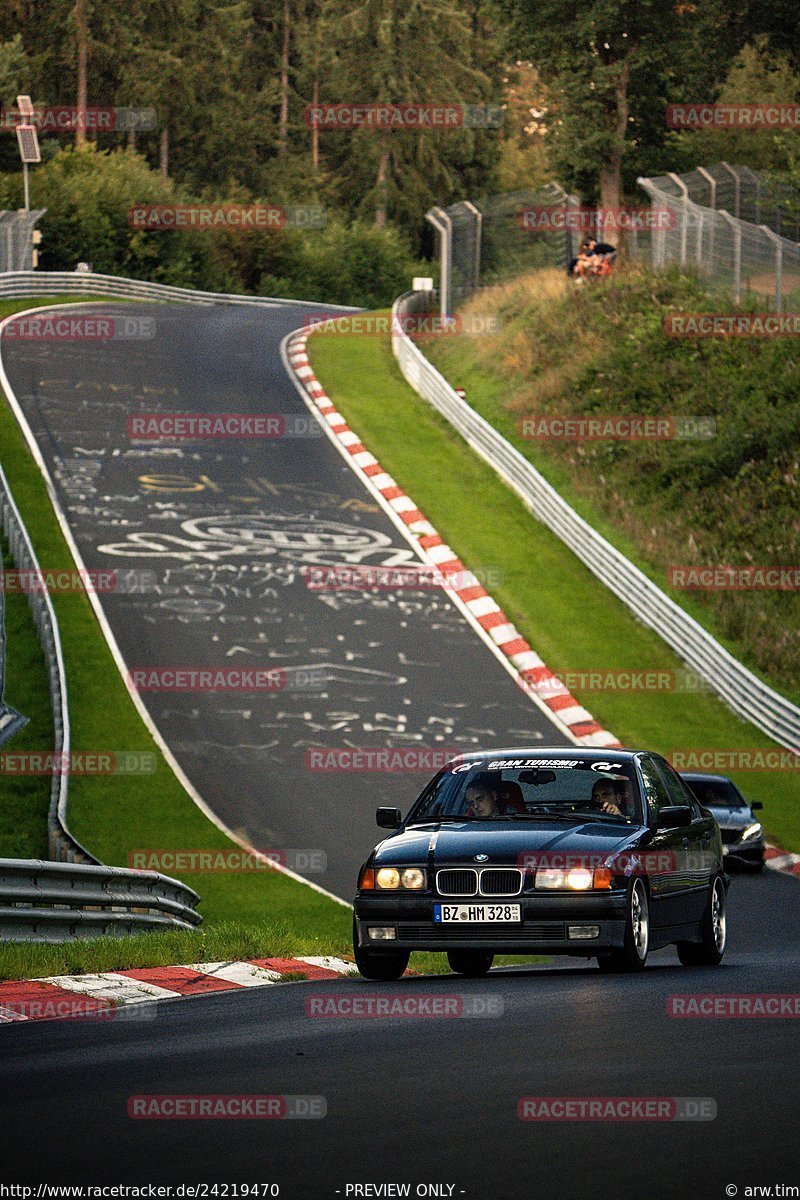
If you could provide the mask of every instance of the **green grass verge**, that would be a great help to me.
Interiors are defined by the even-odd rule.
[[[61,633],[68,683],[73,750],[145,750],[156,754],[157,768],[153,775],[72,777],[67,818],[74,835],[104,863],[127,866],[129,852],[138,848],[223,850],[232,843],[201,813],[178,782],[142,722],[128,694],[86,596],[53,594],[53,603]],[[293,953],[316,952],[341,953],[350,947],[350,913],[342,906],[277,871],[252,874],[183,874],[179,877],[199,892],[205,924],[198,937],[216,937],[214,954],[223,959],[238,954],[237,931],[264,927],[264,954],[272,953],[270,940],[274,926],[289,930]],[[43,570],[72,569],[74,564],[47,495],[44,482],[8,404],[0,403],[0,458]],[[25,620],[25,598],[10,595],[7,613],[9,637],[6,700],[34,719],[9,748],[48,749],[52,744],[49,703],[38,644],[34,647],[29,636],[15,637]],[[6,777],[2,783],[0,830],[3,852],[41,855],[49,789],[47,781]],[[149,965],[159,946],[147,936],[104,949],[102,961],[119,967],[138,946],[137,965]],[[54,297],[0,304],[0,317],[40,304],[74,301],[74,297]],[[0,976],[14,975],[19,949],[5,943],[0,949]],[[33,973],[49,974],[53,948],[29,946],[30,959],[41,964]],[[87,943],[86,958],[96,970],[101,950]]]
[[[492,595],[554,671],[680,671],[681,663],[657,635],[638,624],[625,606],[603,587],[565,546],[529,514],[522,504],[437,413],[417,397],[399,374],[387,339],[319,333],[309,340],[309,351],[316,374],[342,413],[389,473],[407,491],[471,571],[490,573]],[[652,748],[667,755],[692,748],[774,749],[774,744],[708,693],[604,691],[577,692],[578,699],[628,746]],[[789,849],[800,850],[800,777],[796,771],[733,773],[748,797],[764,801],[764,824],[770,835]]]
[[[254,925],[236,922],[221,922],[190,931],[151,932],[124,938],[101,938],[51,945],[24,942],[4,944],[0,950],[0,978],[13,979],[35,978],[52,975],[81,974],[138,968],[269,957],[291,957],[297,954],[319,955],[332,953],[330,939],[323,934],[318,937],[306,936],[299,948],[297,935],[291,924],[270,920]]]
[[[27,598],[19,593],[9,592],[5,597],[4,610],[6,642],[5,695],[13,698],[13,705],[28,719],[28,723],[5,748],[12,752],[36,751],[53,744],[53,726],[45,661]],[[7,774],[2,777],[2,799],[0,803],[0,858],[47,858],[47,817],[50,799],[50,777]],[[5,539],[0,537],[5,571],[15,569]]]
[[[221,922],[190,931],[152,932],[125,938],[101,938],[51,945],[24,942],[3,944],[0,948],[0,979],[18,980],[63,975],[76,975],[148,967],[183,965],[205,962],[246,960],[256,958],[288,958],[300,955],[352,955],[350,940],[338,942],[323,931],[318,936],[308,935],[299,938],[293,921],[270,920],[254,925],[237,922]],[[410,968],[420,974],[438,974],[450,971],[444,954],[418,953],[411,956]],[[534,956],[497,956],[496,965],[530,964],[547,960]]]

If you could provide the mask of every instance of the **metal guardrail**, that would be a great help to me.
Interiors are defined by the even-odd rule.
[[[48,814],[48,850],[53,861],[0,859],[0,942],[15,941],[57,942],[79,938],[128,934],[150,929],[191,929],[203,920],[196,910],[199,894],[177,880],[152,872],[135,871],[103,865],[70,833],[67,822],[68,773],[55,766],[51,779],[51,796]],[[54,728],[54,765],[68,760],[71,745],[66,676],[57,620],[48,591],[31,589],[27,596],[47,665]],[[0,296],[52,295],[58,292],[119,294],[128,281],[85,275],[22,272],[0,276]],[[0,520],[17,570],[40,574],[40,565],[4,472],[0,466]]]
[[[401,329],[402,321],[393,320],[392,348],[402,374],[413,389],[442,415],[517,494],[534,515],[549,529],[647,626],[653,629],[735,712],[789,750],[800,748],[800,708],[762,682],[642,572],[580,517],[520,452],[462,399]],[[434,292],[405,293],[393,304],[393,318],[414,312],[434,310]]]
[[[68,758],[70,751],[70,730],[66,676],[58,627],[50,596],[46,590],[30,589],[27,596],[44,655],[48,674],[54,729],[54,760],[61,761]],[[97,860],[70,833],[66,822],[68,773],[54,769],[51,781],[51,796],[48,817],[48,852],[53,860],[97,864]],[[39,574],[40,567],[26,528],[14,500],[5,474],[0,466],[0,520],[9,545],[11,556],[18,570]]]
[[[292,304],[318,310],[325,307],[318,302],[200,291],[192,289],[160,284],[89,272],[52,272],[31,271],[0,273],[0,298],[51,296],[57,294],[104,295],[135,299],[203,304],[230,304],[256,306],[273,306],[277,304]],[[339,305],[335,306],[345,311],[360,311],[350,306]]]
[[[129,870],[115,867],[29,860],[0,859],[0,941],[54,942],[103,936],[117,936],[157,929],[193,929],[203,920],[195,909],[200,899],[197,893],[177,880],[154,872]]]

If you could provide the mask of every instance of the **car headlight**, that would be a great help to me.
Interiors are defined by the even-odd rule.
[[[760,823],[756,822],[745,828],[742,835],[742,841],[755,838],[762,833],[762,827]]]
[[[587,868],[573,868],[567,872],[566,881],[567,886],[575,890],[585,890],[591,887],[593,882],[593,872]]]
[[[396,890],[400,889],[415,890],[425,889],[426,883],[425,871],[416,867],[400,869],[392,867],[379,868],[376,874],[377,887],[386,890]]]
[[[561,869],[549,867],[541,867],[536,869],[535,880],[535,887],[550,890],[569,890],[582,891],[592,889],[601,889],[606,890],[610,888],[613,876],[610,868],[596,868],[592,870],[585,867],[573,867],[569,869]]]

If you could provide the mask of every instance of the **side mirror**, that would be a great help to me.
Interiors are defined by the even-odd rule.
[[[758,801],[753,801],[750,806],[753,811],[763,810],[763,803]]]
[[[376,811],[376,822],[379,827],[388,828],[398,828],[401,824],[401,814],[399,809],[392,807],[378,807]]]
[[[688,826],[692,821],[692,809],[687,805],[677,805],[675,806],[666,806],[660,809],[657,819],[657,829],[669,829]]]

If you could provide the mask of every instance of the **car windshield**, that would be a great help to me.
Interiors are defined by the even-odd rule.
[[[745,808],[749,807],[747,802],[732,782],[726,779],[700,780],[689,778],[686,782],[701,805],[706,806],[720,806],[736,808]]]
[[[556,819],[584,821],[589,817],[611,821],[641,822],[641,808],[633,764],[602,760],[539,759],[528,757],[517,759],[483,759],[470,764],[457,763],[445,769],[421,796],[409,815],[408,824],[436,820],[529,820]]]

